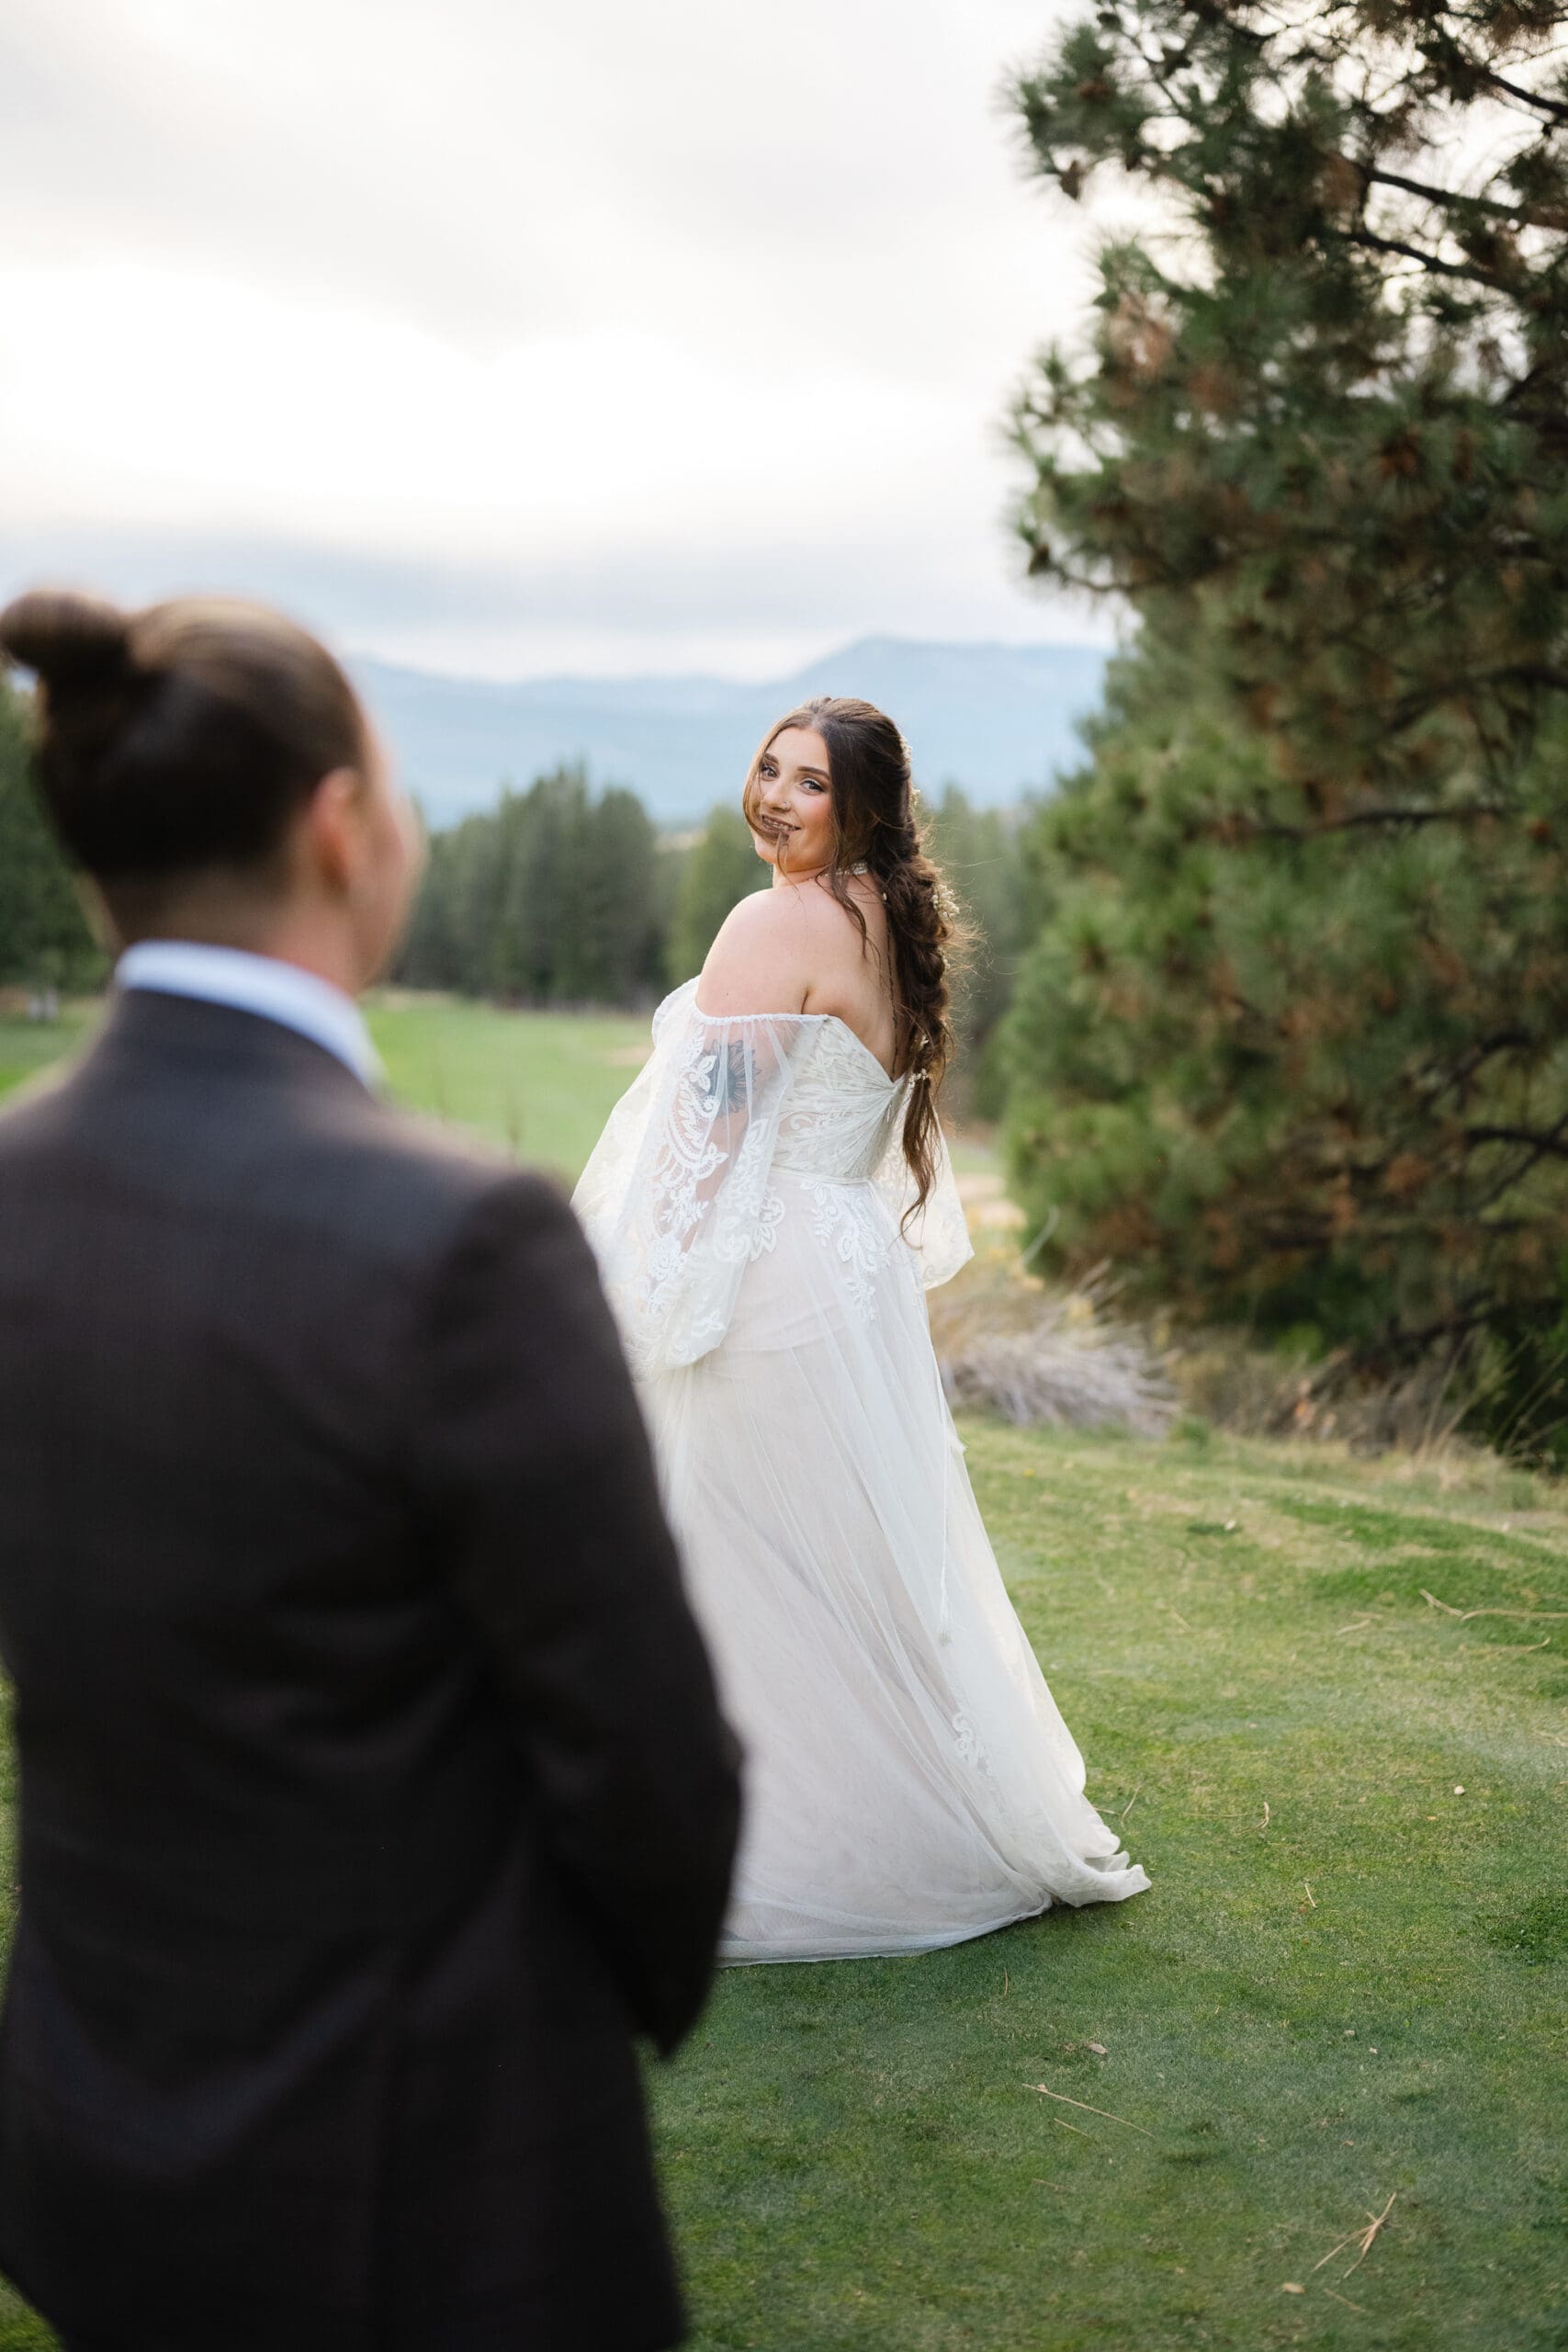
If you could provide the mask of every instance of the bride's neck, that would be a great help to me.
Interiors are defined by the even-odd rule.
[[[825,879],[830,870],[828,865],[804,871],[785,872],[775,865],[773,869],[771,888],[790,888]],[[853,876],[863,876],[868,871],[867,865],[861,863],[843,870]]]

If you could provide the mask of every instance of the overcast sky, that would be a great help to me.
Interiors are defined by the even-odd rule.
[[[1026,593],[1003,519],[1016,472],[999,430],[1010,390],[1039,342],[1080,330],[1089,290],[1089,224],[1026,175],[996,92],[1004,68],[1039,51],[1070,0],[800,0],[767,11],[736,0],[6,0],[0,22],[0,589],[65,576],[140,598],[190,585],[229,586],[281,600],[345,649],[491,675],[702,670],[763,676],[860,634],[1026,640],[1104,636],[1104,617]]]

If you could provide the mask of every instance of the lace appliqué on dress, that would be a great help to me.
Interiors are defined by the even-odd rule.
[[[811,1234],[833,1251],[844,1271],[844,1293],[852,1306],[867,1322],[874,1318],[877,1281],[899,1242],[878,1202],[863,1188],[818,1182],[808,1186],[813,1207],[810,1222]]]
[[[706,1217],[712,1219],[707,1261],[716,1268],[733,1268],[754,1261],[775,1247],[785,1204],[769,1183],[771,1153],[765,1131],[748,1117],[754,1079],[748,1046],[732,1039],[715,1048],[698,1027],[682,1047],[661,1143],[649,1172],[651,1242],[645,1265],[630,1286],[631,1298],[649,1327],[660,1329],[690,1279],[687,1236]],[[728,1296],[692,1300],[685,1343],[698,1354],[722,1339],[728,1317]],[[728,1174],[712,1183],[733,1157],[715,1140],[715,1131],[728,1119],[739,1125],[739,1141]]]
[[[833,1253],[834,1273],[852,1311],[872,1320],[890,1261],[908,1253],[909,1276],[929,1284],[947,1278],[970,1252],[962,1210],[939,1130],[936,1182],[923,1213],[902,1230],[898,1219],[912,1194],[899,1144],[908,1084],[890,1080],[868,1048],[836,1015],[704,1013],[690,981],[666,998],[653,1018],[653,1054],[613,1113],[572,1196],[595,1252],[631,1370],[640,1377],[692,1364],[725,1340],[747,1266],[778,1250],[785,1215],[808,1215],[816,1241]]]
[[[959,1711],[951,1719],[958,1753],[962,1759],[977,1772],[988,1779],[994,1778],[991,1765],[973,1724],[967,1715]]]

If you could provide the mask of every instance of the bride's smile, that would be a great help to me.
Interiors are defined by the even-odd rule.
[[[782,729],[758,756],[745,796],[745,810],[758,856],[774,867],[774,885],[802,881],[831,862],[834,829],[829,755],[824,738],[814,729],[797,727]]]

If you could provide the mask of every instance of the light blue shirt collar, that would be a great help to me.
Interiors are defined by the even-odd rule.
[[[343,1063],[368,1088],[380,1080],[380,1066],[361,1012],[352,998],[318,976],[279,959],[208,944],[160,939],[137,943],[120,957],[114,975],[118,986],[191,998],[243,1011],[275,1022],[315,1042]]]

